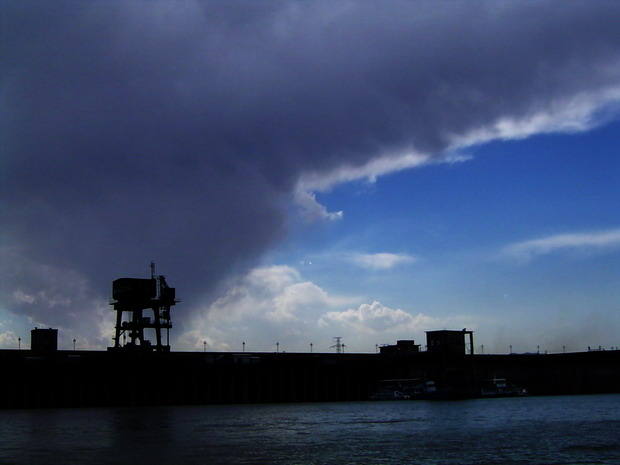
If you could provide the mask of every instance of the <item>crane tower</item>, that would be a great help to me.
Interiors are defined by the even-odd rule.
[[[175,288],[169,287],[163,275],[155,276],[154,263],[151,263],[151,279],[131,278],[120,278],[113,281],[112,298],[110,304],[117,313],[113,349],[140,350],[162,352],[170,352],[169,337],[169,331],[172,327],[170,316],[170,308],[178,302],[175,298]],[[144,336],[154,332],[155,344]],[[161,331],[165,329],[165,342],[164,344]],[[143,312],[151,310],[150,315]]]

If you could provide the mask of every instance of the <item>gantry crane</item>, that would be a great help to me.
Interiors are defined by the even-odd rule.
[[[163,274],[156,277],[154,263],[151,263],[151,279],[131,278],[120,278],[113,281],[113,297],[110,302],[117,314],[113,349],[142,350],[164,352],[170,352],[169,337],[169,331],[172,327],[170,316],[170,308],[178,302],[175,298],[175,288],[169,287]],[[145,330],[155,333],[156,344],[145,338]],[[144,314],[145,310],[152,310],[152,317]],[[165,345],[162,340],[162,330],[165,330]]]

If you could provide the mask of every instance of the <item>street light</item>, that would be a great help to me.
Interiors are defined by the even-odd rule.
[[[310,351],[312,354],[313,350],[313,344],[311,341],[310,346]]]
[[[279,342],[277,342],[276,345],[276,353],[279,353]]]
[[[76,340],[74,337],[73,342],[73,350],[75,351],[76,344]]]
[[[18,337],[18,350],[21,350],[21,337]]]
[[[243,341],[242,344],[243,348],[243,352],[245,352],[245,341]]]
[[[206,341],[207,340],[203,341],[203,347],[205,354],[206,352],[206,345],[207,345]]]

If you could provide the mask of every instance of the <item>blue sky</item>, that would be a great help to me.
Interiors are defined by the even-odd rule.
[[[241,303],[256,291],[273,326],[257,339],[254,325],[244,325],[242,316],[228,321],[249,350],[274,350],[278,341],[282,350],[308,350],[311,341],[316,349],[330,350],[331,336],[341,336],[351,350],[367,352],[398,339],[413,338],[424,345],[426,330],[470,328],[476,330],[476,350],[501,353],[512,350],[522,352],[539,350],[553,352],[616,347],[619,321],[620,219],[620,161],[617,156],[620,122],[615,120],[584,132],[535,135],[521,140],[497,141],[462,149],[462,161],[427,165],[377,177],[344,183],[314,197],[327,212],[343,212],[326,221],[309,224],[301,220],[289,238],[265,256],[261,267],[235,290],[243,292],[243,299],[233,297],[221,307],[238,307],[250,322],[262,319],[252,309],[244,311]]]
[[[620,205],[620,161],[617,155],[620,123],[615,121],[584,133],[542,135],[516,141],[494,142],[466,149],[467,161],[449,164],[435,164],[381,177],[374,182],[360,181],[344,185],[316,197],[330,211],[343,210],[343,216],[329,225],[303,231],[271,259],[271,263],[285,263],[299,270],[303,277],[331,294],[358,296],[365,303],[376,301],[387,307],[446,320],[440,327],[457,328],[458,322],[479,328],[477,339],[490,350],[508,350],[509,344],[529,352],[540,346],[556,352],[565,346],[575,350],[617,344],[620,262]],[[383,253],[404,257],[381,269],[356,265],[355,254],[375,255]],[[548,239],[547,250],[527,242]],[[565,245],[562,237],[574,234],[574,241]],[[416,338],[423,341],[422,331],[417,331]]]
[[[489,352],[585,350],[589,347],[617,347],[620,324],[620,159],[620,3],[582,1],[558,2],[436,2],[387,0],[383,2],[283,1],[264,3],[199,1],[91,2],[2,2],[3,29],[1,119],[0,348],[16,347],[20,336],[27,347],[31,327],[58,327],[61,347],[102,349],[111,343],[114,321],[108,304],[112,280],[121,277],[148,277],[151,260],[183,299],[173,316],[172,350],[241,350],[274,351],[332,350],[333,337],[341,336],[349,351],[369,352],[400,339],[414,339],[423,345],[426,330],[473,328],[477,349]]]

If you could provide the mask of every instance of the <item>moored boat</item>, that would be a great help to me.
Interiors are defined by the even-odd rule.
[[[493,378],[488,380],[484,380],[480,390],[480,397],[488,398],[491,397],[515,397],[528,395],[527,390],[513,384],[508,384],[507,380],[503,378]]]
[[[371,400],[405,400],[428,399],[433,397],[436,393],[436,387],[434,381],[425,381],[419,378],[412,379],[394,379],[382,380],[380,388],[371,398]]]

